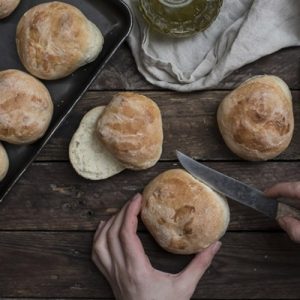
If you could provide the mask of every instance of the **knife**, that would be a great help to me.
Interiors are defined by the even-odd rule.
[[[177,157],[183,167],[193,176],[217,192],[229,198],[254,209],[273,219],[279,218],[285,216],[292,216],[300,219],[300,210],[284,203],[278,201],[278,199],[266,197],[262,192],[246,184],[228,176],[210,168],[196,161],[179,151],[176,151]]]

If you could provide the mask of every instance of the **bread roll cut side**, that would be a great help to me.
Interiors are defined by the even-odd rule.
[[[229,208],[226,199],[218,194],[183,170],[177,169],[164,172],[151,181],[144,189],[141,216],[144,223],[147,228],[161,247],[170,252],[177,254],[191,254],[196,253],[204,249],[222,237],[228,227],[230,215]]]
[[[9,161],[7,153],[1,142],[0,144],[0,182],[4,179],[8,171],[9,167]]]
[[[119,173],[125,169],[123,165],[120,163],[110,154],[99,140],[97,136],[96,129],[97,120],[106,106],[101,106],[93,109],[84,116],[77,130],[73,136],[69,146],[69,156],[72,166],[79,175],[87,179],[94,180],[99,180],[108,178]]]
[[[287,85],[279,77],[263,75],[265,76],[257,76],[246,81],[224,98],[219,107],[217,117],[219,128],[226,144],[234,153],[244,159],[252,161],[265,160],[271,159],[277,156],[287,149],[292,139],[294,128],[294,121],[292,99],[291,93]]]

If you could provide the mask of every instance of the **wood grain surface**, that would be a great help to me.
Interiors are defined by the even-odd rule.
[[[123,45],[118,51],[88,92],[42,152],[36,162],[32,165],[0,206],[0,300],[71,300],[114,299],[109,285],[90,260],[93,233],[99,221],[107,219],[119,210],[128,199],[143,188],[153,178],[165,170],[179,167],[173,150],[178,149],[214,168],[262,190],[280,181],[300,181],[300,79],[300,48],[285,49],[261,59],[236,71],[211,90],[186,94],[162,90],[149,84],[137,70],[133,58],[127,45]],[[300,247],[289,240],[276,223],[251,209],[229,200],[231,219],[229,229],[223,240],[223,247],[197,288],[193,299],[300,299]],[[115,93],[123,90],[136,91],[145,94],[157,102],[162,111],[164,126],[164,150],[161,160],[155,167],[141,172],[125,171],[110,179],[97,182],[87,181],[77,175],[68,162],[68,144],[82,117],[89,110],[99,105],[106,105]],[[228,150],[219,133],[216,121],[216,111],[221,100],[235,87],[248,78],[260,74],[274,74],[285,80],[293,91],[296,128],[292,143],[286,151],[271,162],[253,163],[242,161]],[[191,260],[191,256],[177,256],[166,253],[154,241],[140,221],[138,229],[139,235],[154,266],[167,272],[178,272]]]
[[[200,160],[240,160],[226,146],[219,132],[216,117],[216,113],[219,105],[222,100],[228,93],[227,91],[211,91],[182,94],[174,92],[140,92],[156,101],[160,108],[162,113],[164,132],[164,139],[163,152],[161,160],[165,161],[172,160],[176,160],[175,150],[178,149]],[[38,159],[40,161],[48,161],[53,160],[60,161],[64,161],[68,160],[68,145],[84,114],[94,107],[108,104],[115,92],[89,92],[83,98],[61,128],[56,133],[41,153]],[[287,150],[274,160],[300,160],[300,154],[300,111],[300,91],[293,92],[295,121],[295,132],[292,142]]]
[[[78,298],[95,298],[99,299],[112,297],[112,293],[106,281],[90,260],[92,233],[72,233],[62,232],[58,233],[36,232],[0,232],[0,260],[1,264],[0,283],[0,293],[3,297]],[[195,293],[195,299],[248,299],[255,298],[276,299],[280,298],[289,299],[299,299],[300,289],[299,281],[300,275],[299,270],[300,266],[299,247],[294,244],[283,233],[227,233],[223,239],[223,246],[209,270],[204,276]],[[191,256],[182,256],[169,254],[161,250],[148,234],[141,233],[140,237],[154,267],[167,272],[177,273],[191,260]]]
[[[137,192],[142,191],[144,186],[157,175],[166,170],[181,167],[175,162],[163,162],[150,169],[142,172],[126,171],[107,180],[94,182],[86,180],[77,175],[69,163],[36,163],[30,167],[21,180],[5,200],[0,209],[0,230],[94,230],[101,219],[105,220],[120,209],[129,198]],[[300,180],[300,161],[292,164],[288,162],[246,163],[211,162],[206,165],[262,190],[280,181],[287,181]],[[278,229],[276,223],[259,213],[249,208],[229,200],[231,215],[230,230],[269,230]]]

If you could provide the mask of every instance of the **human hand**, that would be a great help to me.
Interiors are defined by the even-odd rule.
[[[277,184],[269,189],[265,191],[265,195],[269,197],[285,197],[299,199],[300,202],[300,182],[291,182],[289,183],[281,183]],[[300,243],[300,220],[290,216],[286,216],[286,217],[279,218],[278,221],[279,225],[286,231],[291,239],[292,240],[298,243]]]
[[[196,256],[184,270],[177,274],[170,274],[154,269],[145,253],[141,242],[136,233],[137,229],[138,221],[137,217],[141,209],[142,196],[138,194],[122,208],[120,212],[111,218],[106,222],[101,222],[95,234],[92,256],[93,261],[106,278],[110,284],[117,300],[175,300],[173,299],[183,300],[190,299],[195,289],[197,284],[210,264],[214,256],[218,251],[221,245],[220,241],[215,243]]]

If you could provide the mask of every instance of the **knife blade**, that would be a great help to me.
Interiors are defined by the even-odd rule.
[[[193,176],[217,192],[229,198],[254,209],[273,219],[287,215],[291,215],[300,219],[300,211],[297,210],[283,203],[279,203],[277,199],[264,196],[263,192],[235,179],[210,168],[198,162],[179,151],[176,151],[177,157],[183,167]]]

